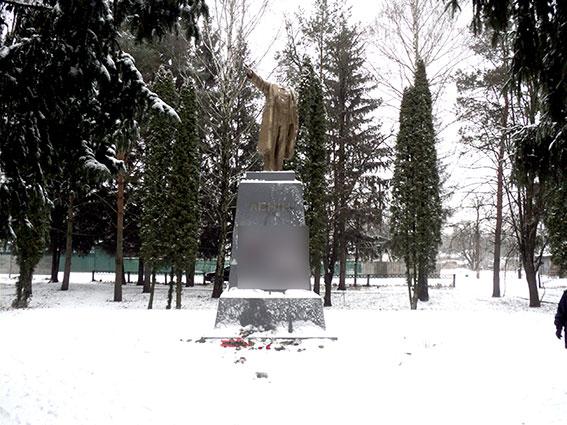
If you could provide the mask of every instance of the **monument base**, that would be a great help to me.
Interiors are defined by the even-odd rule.
[[[304,326],[312,326],[325,330],[325,324],[322,301],[320,297],[311,291],[305,290],[270,291],[232,288],[224,292],[219,299],[215,327],[232,326],[239,326],[243,327],[250,326],[260,331],[273,331],[284,327],[291,334],[296,328]]]

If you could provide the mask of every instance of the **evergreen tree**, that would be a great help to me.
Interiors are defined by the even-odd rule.
[[[418,297],[420,301],[428,301],[429,297],[428,290],[428,274],[435,270],[436,259],[439,245],[441,241],[441,229],[443,218],[443,212],[440,191],[441,191],[436,148],[435,144],[436,140],[433,122],[431,94],[423,61],[418,60],[414,86],[416,99],[419,103],[419,110],[421,123],[413,137],[421,144],[422,155],[421,164],[423,170],[421,183],[423,187],[423,196],[422,201],[427,200],[429,204],[421,214],[420,224],[418,231],[424,247],[419,256],[418,277]]]
[[[431,99],[423,61],[418,61],[414,85],[404,91],[400,112],[400,126],[396,144],[396,151],[392,184],[392,195],[391,218],[393,247],[396,254],[404,259],[407,270],[407,281],[411,308],[416,310],[418,299],[424,301],[428,300],[427,285],[427,275],[434,268],[437,249],[440,242],[440,233],[442,221],[442,211],[439,190],[439,180],[431,106]]]
[[[354,192],[365,174],[373,173],[384,167],[385,148],[379,125],[373,116],[380,104],[380,100],[370,95],[374,87],[373,78],[365,68],[366,58],[365,49],[361,29],[350,22],[350,14],[342,11],[335,26],[335,31],[329,40],[328,51],[328,60],[324,67],[328,120],[328,139],[329,167],[328,186],[331,192],[328,207],[328,245],[325,261],[325,284],[330,285],[334,274],[336,261],[339,263],[339,289],[346,290],[346,261],[348,253],[347,224],[348,212],[354,201]]]
[[[172,236],[167,232],[171,230],[168,225],[171,221],[171,211],[168,193],[170,186],[170,156],[177,126],[172,118],[163,114],[153,113],[149,120],[147,135],[145,142],[144,165],[144,173],[142,187],[142,202],[143,208],[140,234],[142,242],[141,250],[142,256],[149,267],[155,271],[169,263],[171,248],[169,244]],[[158,71],[152,88],[164,101],[174,105],[176,101],[176,93],[173,75],[162,66]],[[170,305],[173,287],[171,282],[168,305]],[[151,295],[149,309],[154,298]]]
[[[199,198],[200,160],[197,109],[195,90],[191,84],[186,83],[180,88],[179,113],[181,119],[171,152],[171,186],[168,193],[170,222],[168,224],[171,236],[169,245],[171,254],[171,265],[175,271],[177,280],[176,285],[176,308],[181,308],[181,279],[183,270],[193,270],[198,247],[199,217]]]
[[[66,150],[79,152],[77,167],[112,170],[121,164],[113,145],[116,141],[115,134],[130,138],[137,131],[137,119],[149,108],[172,114],[173,110],[147,88],[131,57],[122,51],[118,42],[118,29],[124,24],[141,40],[158,37],[176,28],[181,18],[187,23],[187,34],[189,38],[197,36],[197,18],[208,13],[204,0],[186,0],[156,4],[152,2],[126,1],[110,3],[101,0],[89,1],[41,0],[31,3],[0,0],[0,4],[7,13],[0,14],[0,28],[8,28],[8,33],[0,41],[0,165],[6,179],[0,182],[7,189],[0,191],[5,203],[11,207],[9,225],[19,245],[24,246],[33,226],[37,235],[43,235],[46,231],[37,227],[49,222],[36,214],[46,210],[51,201],[45,195],[48,182],[57,171],[54,162],[54,153]],[[31,274],[21,276],[17,292],[27,296],[26,286],[31,288]],[[30,258],[18,258],[25,265],[38,256],[22,248],[18,250],[18,256],[30,254]],[[16,299],[16,306],[27,306],[27,300]],[[64,129],[66,137],[60,137],[59,129]],[[5,20],[8,15],[11,23],[7,26]],[[36,243],[44,239],[38,236]]]
[[[287,166],[297,171],[299,177],[304,184],[306,215],[306,222],[309,228],[309,246],[311,270],[314,277],[314,291],[319,294],[322,261],[325,249],[326,227],[326,214],[325,173],[327,160],[325,148],[326,144],[326,119],[323,94],[321,83],[314,70],[308,57],[305,57],[302,67],[303,72],[298,91],[299,102],[298,106],[299,128],[295,154],[293,159],[289,161]]]
[[[546,210],[545,219],[545,224],[547,228],[551,253],[554,263],[560,267],[562,274],[567,273],[567,249],[565,249],[565,235],[567,235],[567,221],[565,218],[565,207],[567,204],[567,182],[554,182],[555,184],[549,191],[547,201],[548,205]]]
[[[324,265],[326,294],[325,305],[330,305],[331,299],[330,294],[336,263],[339,262],[339,289],[346,289],[346,261],[350,246],[348,235],[355,233],[348,230],[349,215],[354,207],[355,199],[354,194],[359,186],[364,184],[365,175],[372,174],[386,166],[387,149],[383,143],[384,139],[380,132],[380,124],[373,118],[381,101],[371,95],[374,85],[373,78],[366,69],[366,48],[362,31],[350,21],[350,12],[339,1],[315,0],[313,14],[307,18],[297,15],[299,26],[297,35],[290,23],[287,29],[288,43],[279,55],[280,75],[293,85],[300,87],[297,81],[303,70],[302,53],[310,56],[316,72],[322,82],[327,120],[325,156],[326,160],[325,187],[326,225]],[[299,143],[302,137],[300,128]],[[296,161],[305,161],[299,157]]]
[[[24,308],[28,306],[29,300],[32,294],[32,280],[34,269],[37,264],[43,255],[46,241],[49,221],[49,213],[45,201],[46,194],[42,193],[40,187],[27,195],[26,204],[19,207],[29,208],[29,214],[22,213],[17,216],[12,218],[13,224],[13,229],[16,236],[14,246],[20,273],[18,279],[16,286],[16,297],[11,306],[17,308]],[[11,211],[15,211],[12,205]]]

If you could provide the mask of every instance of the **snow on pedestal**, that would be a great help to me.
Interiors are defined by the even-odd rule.
[[[292,333],[298,325],[310,325],[325,329],[325,323],[321,298],[311,291],[303,290],[290,290],[282,292],[242,289],[233,288],[222,294],[218,306],[216,320],[216,327],[229,325],[250,326],[260,330],[275,330],[283,328]]]

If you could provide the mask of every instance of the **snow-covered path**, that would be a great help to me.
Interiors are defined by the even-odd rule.
[[[540,310],[517,309],[512,301],[497,310],[488,299],[478,301],[479,291],[465,288],[445,297],[470,298],[455,309],[399,311],[356,309],[348,299],[344,306],[325,310],[329,332],[339,340],[304,340],[295,345],[273,344],[269,351],[261,341],[252,349],[221,348],[219,340],[197,342],[201,336],[210,334],[215,312],[213,302],[202,300],[190,305],[196,308],[174,311],[142,309],[144,298],[120,305],[106,301],[110,295],[108,287],[75,285],[75,293],[63,294],[76,302],[49,308],[36,307],[26,311],[0,310],[0,424],[7,424],[217,424],[320,423],[355,424],[505,424],[564,425],[567,419],[567,351],[554,335],[552,305]],[[36,304],[43,300],[41,285],[36,292]],[[257,371],[267,374],[267,378],[257,377]],[[385,298],[403,297],[402,292]]]

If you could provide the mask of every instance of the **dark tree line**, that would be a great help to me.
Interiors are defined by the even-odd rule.
[[[2,203],[9,215],[0,224],[4,231],[13,235],[13,244],[21,270],[14,307],[26,307],[32,291],[31,281],[34,268],[42,254],[48,237],[51,205],[49,187],[55,176],[62,174],[69,179],[73,174],[68,166],[78,168],[77,175],[90,172],[120,174],[124,168],[124,159],[115,148],[121,140],[133,138],[138,129],[138,121],[149,108],[166,112],[172,109],[147,87],[130,56],[121,49],[118,40],[118,31],[124,24],[138,41],[148,40],[174,30],[181,18],[186,22],[185,29],[189,37],[198,36],[197,19],[208,11],[203,0],[189,0],[163,3],[157,6],[145,2],[125,1],[110,3],[102,1],[87,2],[46,0],[32,3],[0,1],[0,27],[8,29],[0,44],[0,162]],[[74,200],[74,191],[69,187],[67,201]]]

